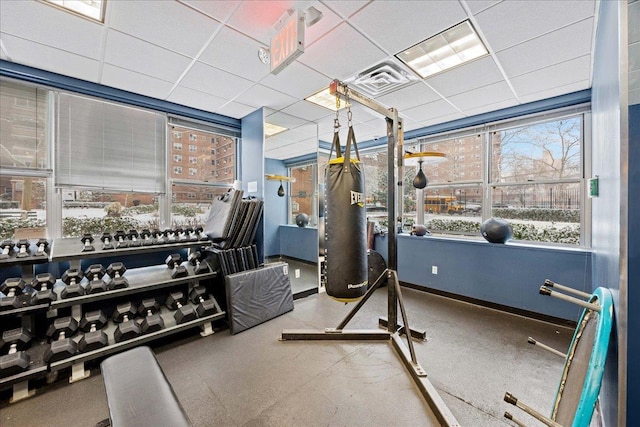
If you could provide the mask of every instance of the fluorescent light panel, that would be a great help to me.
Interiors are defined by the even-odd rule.
[[[331,95],[328,87],[310,96],[305,98],[305,100],[333,111],[337,111],[336,103],[336,99],[335,95]],[[340,109],[346,108],[349,104],[341,100],[340,103]]]
[[[265,122],[264,125],[264,134],[268,137],[273,136],[284,131],[288,129],[288,128]]]
[[[488,51],[482,42],[469,21],[467,20],[412,47],[395,56],[423,78],[427,77],[488,54]]]
[[[44,0],[62,8],[98,21],[103,22],[103,0]]]

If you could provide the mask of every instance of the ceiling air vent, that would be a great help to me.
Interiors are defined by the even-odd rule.
[[[344,81],[349,85],[353,86],[373,97],[380,96],[389,92],[397,90],[410,83],[418,80],[416,76],[404,70],[395,63],[386,61],[376,65]]]

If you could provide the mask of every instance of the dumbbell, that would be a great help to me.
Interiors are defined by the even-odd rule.
[[[171,274],[172,279],[188,276],[188,272],[185,266],[182,266],[181,263],[183,262],[182,257],[179,253],[175,253],[170,255],[166,258],[165,262],[168,267],[173,270]]]
[[[195,274],[202,274],[210,272],[210,268],[206,262],[202,263],[203,257],[201,251],[195,251],[190,253],[188,257],[188,261],[194,268]]]
[[[120,289],[128,287],[129,285],[127,278],[123,276],[126,270],[126,268],[122,262],[114,262],[109,265],[107,269],[107,274],[112,278],[107,285],[108,290]]]
[[[5,240],[0,243],[0,247],[2,248],[2,253],[0,253],[0,260],[2,260],[10,258],[10,254],[13,249],[15,245],[15,243],[11,240]]]
[[[173,243],[177,242],[176,232],[174,230],[170,229],[166,229],[162,232],[163,234],[165,243]]]
[[[119,230],[115,233],[114,237],[117,242],[116,244],[116,248],[126,248],[129,246],[129,242],[124,239],[126,239],[126,235],[123,230]]]
[[[45,350],[43,359],[47,363],[55,362],[74,356],[78,349],[78,344],[70,337],[75,334],[78,329],[78,323],[73,317],[67,316],[68,317],[57,318],[49,327],[47,331],[47,338],[51,341]]]
[[[165,327],[163,320],[159,313],[160,309],[160,305],[155,298],[148,298],[142,300],[138,307],[138,313],[145,316],[140,325],[141,332],[144,334],[159,331]]]
[[[28,239],[20,239],[17,243],[18,250],[17,257],[18,258],[28,257],[30,254],[28,248],[29,250],[30,243]]]
[[[103,250],[109,250],[114,249],[114,247],[112,243],[113,238],[109,232],[103,232],[103,233],[100,239],[103,243]]]
[[[203,227],[199,226],[197,227],[196,227],[194,231],[199,240],[209,240],[209,238],[205,233],[204,235],[204,231]]]
[[[26,286],[26,282],[21,278],[7,278],[0,286],[0,290],[5,296],[0,299],[0,311],[16,309],[29,305],[31,301],[30,295],[24,294],[22,293]]]
[[[114,333],[114,338],[116,342],[132,339],[142,334],[139,326],[133,318],[136,313],[136,307],[130,302],[125,303],[119,304],[115,308],[112,318],[114,322],[119,323]]]
[[[107,325],[108,320],[103,311],[101,310],[96,310],[85,313],[81,319],[79,325],[79,327],[84,333],[78,344],[78,349],[80,352],[91,351],[108,346],[108,338],[106,334],[102,329]]]
[[[66,285],[62,290],[60,294],[61,298],[71,298],[81,296],[85,294],[85,292],[83,288],[80,284],[84,276],[82,270],[74,268],[70,268],[63,273],[61,279]]]
[[[89,281],[85,288],[85,292],[88,294],[92,294],[105,291],[107,290],[107,285],[103,278],[105,271],[104,267],[100,264],[93,264],[86,269],[84,273],[85,277],[87,277]]]
[[[95,248],[92,244],[94,240],[93,236],[89,233],[84,233],[82,237],[81,236],[81,240],[83,244],[82,252],[94,251],[96,249]]]
[[[154,243],[157,244],[161,244],[165,243],[165,240],[163,232],[158,229],[153,229],[151,232],[151,234],[154,239]]]
[[[46,251],[49,245],[49,244],[48,240],[44,238],[40,238],[36,244],[37,248],[35,255],[36,256],[45,256],[47,255]]]
[[[185,235],[188,241],[197,241],[199,240],[198,236],[196,236],[193,228],[191,227],[186,227],[185,230]]]
[[[171,292],[167,298],[166,303],[167,307],[173,310],[177,310],[174,314],[174,318],[177,324],[179,324],[197,319],[197,314],[192,305],[186,303],[184,294],[180,290],[175,292]]]
[[[197,304],[196,308],[196,312],[199,317],[203,317],[215,314],[217,311],[214,300],[212,299],[206,299],[208,296],[206,288],[202,286],[195,286],[189,293],[190,300],[195,304]]]
[[[180,227],[179,227],[175,229],[176,236],[176,240],[182,242],[184,242],[188,240],[188,237],[184,229]]]
[[[130,229],[128,233],[126,235],[129,240],[130,240],[129,245],[131,247],[137,247],[141,246],[141,241],[138,240],[139,235],[138,231],[134,229]]]
[[[4,378],[10,376],[15,375],[28,369],[30,365],[30,356],[24,351],[30,346],[32,338],[31,332],[24,327],[3,331],[0,343],[0,352],[6,354],[0,357],[0,377]]]
[[[45,303],[49,304],[53,301],[57,300],[57,296],[53,289],[54,284],[55,286],[56,278],[50,273],[42,273],[35,276],[31,283],[31,285],[37,292],[33,298],[33,304],[41,304]]]
[[[149,246],[154,244],[155,243],[150,230],[148,229],[143,229],[140,233],[140,237],[142,240],[142,245],[145,246]]]

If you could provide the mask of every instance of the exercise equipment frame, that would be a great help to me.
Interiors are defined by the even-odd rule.
[[[388,109],[369,98],[347,87],[347,85],[337,80],[333,80],[330,85],[330,93],[347,101],[353,101],[371,109],[384,116],[387,124],[388,178],[388,194],[387,198],[388,214],[388,267],[375,282],[336,328],[327,328],[323,330],[282,330],[281,340],[372,340],[387,341],[391,343],[438,420],[442,426],[455,427],[459,424],[432,384],[427,378],[427,374],[417,360],[411,337],[425,340],[426,332],[414,330],[409,327],[396,270],[397,266],[396,227],[396,213],[401,211],[401,201],[396,195],[396,186],[402,186],[402,181],[395,178],[403,176],[403,138],[402,121],[397,110],[393,108]],[[379,318],[379,324],[387,328],[387,331],[375,330],[343,330],[346,326],[377,288],[385,276],[387,277],[388,299],[388,318]],[[403,325],[398,324],[398,306],[400,306]],[[407,347],[402,341],[401,334],[407,337]],[[397,149],[397,156],[393,151]]]

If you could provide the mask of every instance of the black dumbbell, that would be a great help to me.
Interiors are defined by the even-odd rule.
[[[103,250],[109,250],[114,249],[113,242],[112,244],[113,238],[110,233],[104,231],[100,239],[103,243]]]
[[[11,254],[11,252],[15,246],[15,243],[11,240],[5,240],[1,242],[3,243],[0,243],[0,247],[2,248],[2,253],[0,253],[0,260],[2,260],[10,258]]]
[[[81,236],[81,240],[83,244],[82,252],[94,251],[96,249],[95,248],[92,244],[94,240],[93,236],[89,233],[84,233],[82,237]]]
[[[202,286],[195,286],[189,293],[190,300],[195,304],[197,304],[196,308],[196,312],[199,317],[203,317],[215,314],[217,311],[214,300],[212,299],[207,299],[208,296],[206,288]]]
[[[70,268],[63,273],[61,279],[66,285],[62,290],[60,294],[61,298],[71,298],[81,296],[85,294],[85,292],[83,288],[80,284],[84,276],[82,270],[74,268]]]
[[[9,310],[21,308],[30,305],[31,301],[31,297],[27,294],[22,294],[26,286],[26,282],[21,278],[7,278],[0,286],[0,290],[5,296],[0,299],[0,311]]]
[[[176,232],[172,229],[166,229],[162,232],[164,239],[164,243],[173,243],[177,242],[177,237]]]
[[[131,302],[119,304],[115,308],[112,318],[114,322],[119,323],[114,333],[114,341],[119,342],[131,339],[141,335],[141,331],[139,326],[133,318],[136,313],[136,308]]]
[[[141,246],[142,241],[138,240],[139,235],[138,231],[134,229],[130,229],[128,233],[126,235],[129,240],[130,240],[129,245],[131,247],[137,247]]]
[[[16,246],[19,248],[16,256],[19,258],[27,257],[30,255],[29,250],[30,243],[29,240],[25,239],[21,239],[17,242]]]
[[[172,279],[188,276],[188,272],[185,266],[180,265],[183,263],[182,257],[179,253],[175,253],[170,255],[166,258],[165,262],[168,267],[173,270],[171,274]]]
[[[47,363],[55,362],[74,356],[78,349],[78,344],[70,337],[75,334],[78,329],[78,323],[73,317],[67,316],[68,317],[57,318],[49,327],[47,331],[47,338],[51,341],[45,350],[43,359]]]
[[[195,233],[194,229],[191,227],[186,227],[185,229],[185,233],[187,240],[192,241],[197,241],[200,239],[199,238]]]
[[[53,301],[57,300],[57,295],[53,290],[56,280],[52,273],[42,273],[35,276],[30,285],[37,291],[33,298],[33,304],[40,304],[47,303],[49,304]]]
[[[85,313],[80,322],[79,327],[84,333],[78,344],[78,350],[81,352],[91,351],[108,346],[108,338],[106,334],[102,329],[107,325],[108,320],[102,310],[97,310]]]
[[[188,241],[189,239],[186,232],[183,228],[179,227],[175,229],[176,237],[177,241],[182,242]]]
[[[107,269],[107,274],[112,278],[107,285],[108,290],[119,289],[128,287],[129,285],[127,278],[123,276],[126,271],[125,265],[121,262],[114,262],[109,265]]]
[[[174,314],[174,318],[177,324],[179,324],[197,319],[197,314],[193,306],[187,303],[186,302],[183,292],[178,291],[176,292],[171,292],[167,298],[166,303],[167,307],[173,310],[177,310]]]
[[[32,338],[31,332],[24,327],[3,331],[0,343],[0,352],[6,354],[0,357],[0,377],[4,378],[10,376],[15,375],[28,369],[30,365],[30,356],[24,351],[30,346]]]
[[[41,238],[40,238],[36,244],[37,248],[35,255],[36,256],[47,256],[47,252],[46,252],[49,245],[49,241],[47,239]]]
[[[161,230],[157,229],[153,229],[151,232],[151,236],[152,236],[154,240],[154,244],[161,244],[165,243],[164,233]]]
[[[138,307],[138,313],[144,316],[144,317],[140,325],[141,332],[144,334],[159,331],[165,327],[164,322],[160,314],[160,305],[155,298],[146,298],[148,299],[143,299]]]
[[[129,246],[129,242],[124,239],[126,239],[126,235],[123,230],[119,230],[115,233],[114,237],[117,242],[116,244],[116,248],[126,248]]]
[[[105,271],[104,267],[100,264],[93,264],[86,269],[84,273],[85,277],[89,280],[88,284],[85,287],[85,292],[89,294],[107,291],[107,285],[103,278]]]
[[[203,256],[200,251],[195,251],[190,253],[188,257],[188,261],[194,268],[195,274],[202,274],[210,272],[210,268],[206,262],[202,262]]]
[[[154,244],[155,243],[150,230],[148,229],[143,229],[140,233],[140,237],[142,240],[142,245],[145,246],[149,246]]]
[[[202,226],[197,226],[194,231],[199,240],[209,240],[209,238],[205,233],[204,235],[204,230]]]

